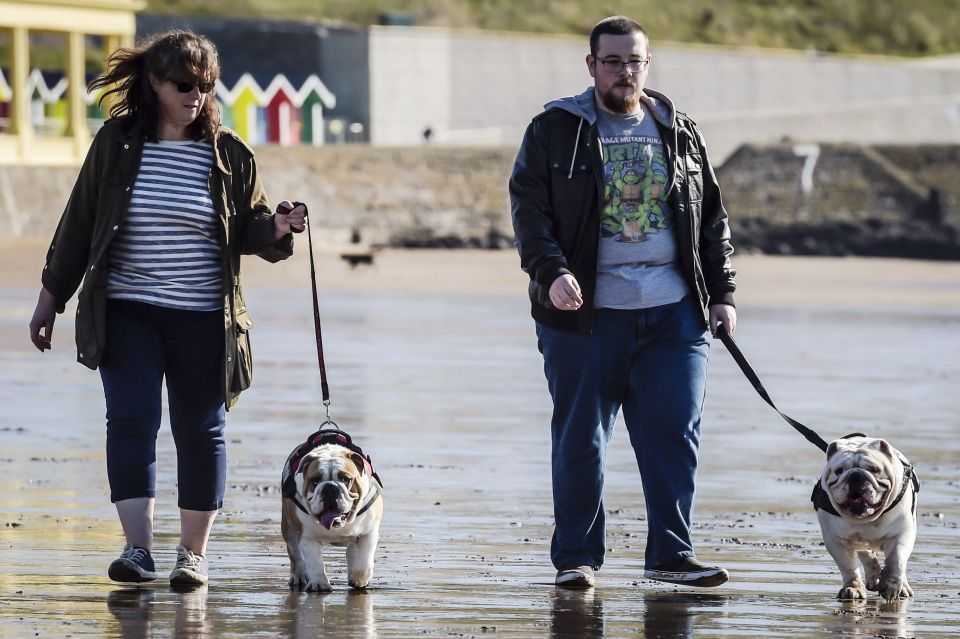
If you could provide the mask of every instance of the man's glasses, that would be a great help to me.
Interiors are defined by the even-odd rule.
[[[199,87],[200,92],[204,94],[210,93],[214,87],[214,83],[210,82],[204,83],[205,82],[179,81],[168,79],[175,87],[179,93],[189,93],[193,91],[194,87]]]
[[[614,58],[600,61],[606,71],[610,73],[619,73],[626,69],[636,74],[646,68],[650,61],[649,59],[624,61]]]

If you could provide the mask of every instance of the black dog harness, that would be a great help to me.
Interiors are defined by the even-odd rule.
[[[372,493],[368,499],[366,504],[359,509],[356,515],[358,517],[368,510],[382,494],[382,482],[374,469],[372,461],[352,439],[348,434],[338,429],[321,429],[312,434],[305,442],[296,447],[288,457],[282,471],[281,486],[283,497],[291,499],[297,507],[309,516],[313,516],[302,503],[296,488],[295,476],[300,469],[303,458],[316,448],[328,444],[333,444],[341,446],[360,455],[364,462],[366,472],[375,480]]]
[[[904,477],[901,488],[895,500],[881,513],[881,517],[896,507],[904,497],[908,488],[912,486],[914,493],[918,493],[920,488],[920,482],[911,463],[897,450],[899,459],[904,468]],[[821,510],[834,516],[840,516],[830,500],[827,492],[822,487],[819,479],[814,486],[811,498],[815,511]],[[860,433],[853,433],[840,439],[846,439],[859,436],[866,437]],[[915,516],[916,504],[916,499],[914,499],[912,510]]]

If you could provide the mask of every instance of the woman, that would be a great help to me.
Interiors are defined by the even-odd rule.
[[[303,230],[305,209],[285,201],[271,214],[251,150],[230,130],[220,125],[217,105],[210,93],[219,74],[218,55],[210,40],[187,31],[169,31],[133,49],[119,49],[109,58],[109,71],[91,83],[91,89],[112,86],[117,99],[108,120],[93,141],[48,251],[38,303],[30,325],[31,341],[41,352],[50,348],[54,319],[80,285],[76,321],[78,361],[100,371],[106,399],[108,480],[126,540],[122,555],[109,566],[108,574],[114,581],[139,582],[157,578],[151,553],[156,482],[155,442],[161,419],[161,384],[166,379],[170,420],[176,446],[181,533],[171,585],[199,585],[207,582],[206,544],[217,511],[221,508],[225,484],[225,411],[250,384],[252,363],[247,332],[251,326],[239,284],[241,254],[256,254],[273,263],[292,255],[292,230]]]

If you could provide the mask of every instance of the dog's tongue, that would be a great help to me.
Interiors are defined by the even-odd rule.
[[[320,523],[328,530],[332,529],[334,523],[340,516],[342,514],[333,509],[327,509],[322,512],[320,516]]]

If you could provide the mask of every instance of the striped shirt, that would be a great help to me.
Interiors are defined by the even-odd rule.
[[[202,311],[217,310],[223,307],[222,273],[219,221],[209,192],[208,177],[213,161],[212,145],[205,142],[181,141],[146,142],[126,218],[109,246],[107,298],[142,302],[164,307]]]

